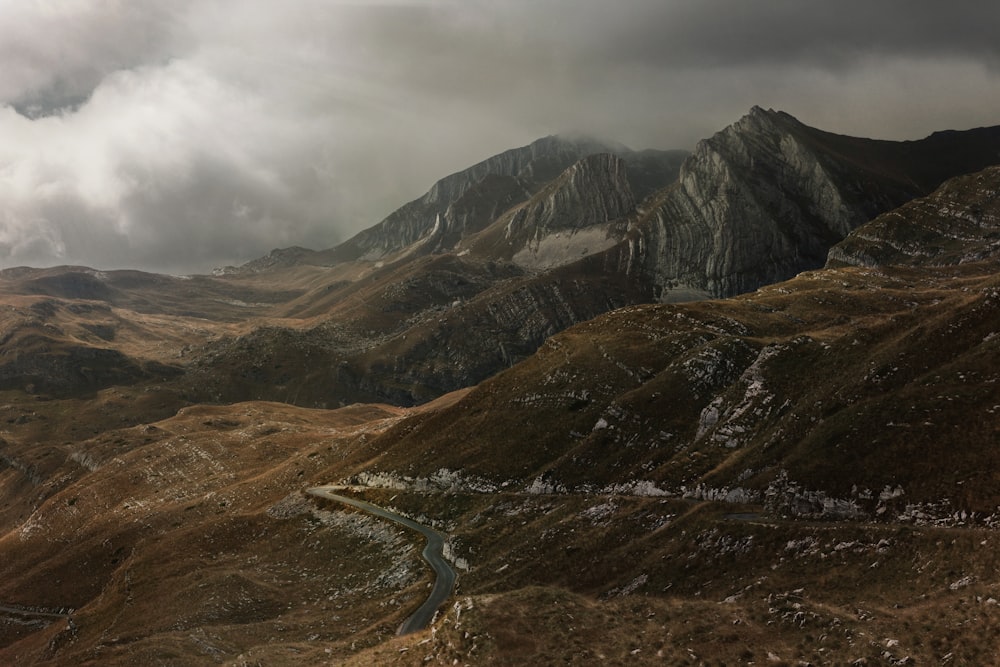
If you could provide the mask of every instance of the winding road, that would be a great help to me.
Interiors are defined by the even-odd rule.
[[[51,618],[70,618],[71,614],[67,612],[45,611],[34,610],[29,608],[25,608],[13,606],[7,606],[0,604],[0,613],[12,614],[21,616]]]
[[[439,607],[451,595],[456,579],[456,573],[443,557],[444,535],[429,527],[373,504],[334,493],[339,487],[316,487],[306,490],[309,494],[349,505],[367,512],[373,515],[390,520],[425,535],[427,542],[422,554],[423,559],[429,564],[435,574],[435,582],[427,600],[410,616],[404,621],[397,631],[397,635],[404,635],[425,629],[430,623]]]

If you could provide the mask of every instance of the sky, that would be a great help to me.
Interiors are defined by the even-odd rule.
[[[280,246],[332,247],[426,191],[434,181],[491,155],[550,134],[583,133],[639,148],[686,148],[737,120],[754,105],[784,110],[811,126],[851,135],[893,139],[918,139],[934,131],[1000,124],[1000,4],[975,0],[837,0],[283,0],[0,0],[0,231],[0,268],[78,264],[104,269],[132,268],[169,273],[206,273],[219,266],[245,262]]]

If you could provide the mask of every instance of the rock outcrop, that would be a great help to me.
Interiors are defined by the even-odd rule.
[[[580,160],[599,153],[612,153],[624,160],[627,166],[626,180],[638,199],[675,180],[686,151],[632,150],[622,145],[602,143],[593,139],[549,136],[522,147],[506,151],[436,182],[425,195],[406,204],[379,223],[323,254],[332,263],[361,259],[376,260],[421,242],[425,251],[440,252],[452,249],[459,240],[482,230],[511,208],[526,201]]]
[[[992,167],[981,172],[954,179],[929,196],[917,199],[878,217],[853,232],[843,241],[830,249],[827,263],[829,267],[853,265],[870,267],[887,265],[934,266],[952,265],[997,258],[1000,254],[1000,167]]]
[[[616,233],[610,223],[623,219],[635,210],[636,202],[628,177],[629,169],[624,159],[608,152],[589,156],[572,165],[527,201],[498,218],[487,230],[462,245],[478,257],[511,260],[520,267],[535,271],[553,268],[609,248],[621,239],[624,226]]]

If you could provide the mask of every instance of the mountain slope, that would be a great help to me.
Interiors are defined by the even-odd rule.
[[[591,139],[550,136],[536,141],[527,146],[506,151],[436,182],[424,196],[405,205],[379,223],[326,253],[333,263],[361,259],[376,260],[418,242],[435,229],[451,238],[459,238],[482,228],[511,206],[525,200],[580,159],[597,153],[611,152],[633,157],[637,166],[633,179],[639,188],[661,187],[673,180],[683,152],[636,153],[622,146],[610,146]]]
[[[995,244],[1000,168],[964,176],[853,231],[830,252],[829,266],[733,298],[659,305],[639,257],[650,249],[642,227],[685,186],[661,188],[622,220],[609,220],[639,196],[627,159],[601,154],[575,162],[521,203],[546,238],[585,226],[624,235],[621,246],[545,269],[429,246],[335,266],[280,261],[263,271],[189,280],[67,269],[5,273],[3,363],[72,346],[118,351],[121,370],[170,361],[184,376],[128,375],[56,395],[10,384],[0,394],[0,663],[29,665],[230,664],[710,664],[993,663],[1000,634],[1000,555],[992,547],[999,521],[1000,270]],[[446,532],[460,585],[428,633],[394,638],[399,621],[420,603],[429,583],[414,537],[349,510],[308,499],[303,489],[331,482]],[[888,161],[915,148],[788,130],[845,174],[882,174],[872,193],[907,192]],[[773,200],[725,200],[748,211],[786,210],[795,192],[805,197],[795,216],[818,206],[798,178],[775,172],[771,190],[740,190],[758,176],[738,169],[732,190]],[[413,409],[374,403],[320,411],[276,403],[190,404],[262,396],[315,405],[383,396],[422,401],[500,367],[504,372]],[[499,208],[465,189],[475,228]],[[549,194],[578,211],[565,220],[543,205]],[[839,218],[817,208],[812,232]],[[455,243],[487,238],[495,219]],[[743,143],[774,147],[766,138],[740,134]],[[609,192],[589,193],[583,183],[611,185]],[[966,153],[942,162],[969,164]]]
[[[331,405],[358,400],[385,400],[408,405],[478,382],[532,353],[551,334],[619,306],[657,301],[680,301],[741,293],[824,265],[828,249],[869,219],[934,188],[945,177],[982,168],[1000,152],[1000,128],[941,133],[916,142],[888,142],[839,136],[811,128],[783,113],[755,108],[744,118],[698,145],[680,167],[680,179],[673,182],[678,154],[642,152],[551,138],[502,154],[442,180],[424,196],[342,247],[330,279],[297,300],[312,319],[300,328],[287,323],[204,349],[196,382],[218,400],[272,399],[297,401],[307,405]],[[269,359],[248,376],[242,370],[247,359]],[[369,253],[375,261],[345,261]]]
[[[535,272],[567,264],[610,247],[620,240],[624,228],[616,234],[610,226],[635,211],[636,201],[630,185],[626,162],[615,155],[605,153],[590,156],[574,164],[527,201],[496,219],[486,230],[460,246],[461,251],[467,250],[475,256],[508,260],[521,267]]]
[[[915,200],[895,210],[880,216],[830,250],[827,266],[875,266],[891,264],[904,264],[912,266],[942,266],[996,259],[1000,251],[1000,219],[997,214],[997,199],[1000,195],[997,189],[997,168],[949,181],[932,197]]]
[[[977,471],[1000,466],[993,445],[1000,436],[996,387],[1000,381],[1000,285],[995,258],[964,263],[961,270],[931,268],[920,254],[916,265],[831,269],[809,273],[740,298],[680,305],[626,307],[553,337],[528,361],[480,385],[454,408],[420,422],[402,424],[371,445],[380,469],[428,475],[440,467],[527,487],[540,478],[548,488],[583,489],[648,484],[672,494],[766,500],[794,514],[833,515],[841,511],[874,517],[888,510],[879,490],[899,487],[902,499],[888,508],[901,516],[911,503],[937,507],[942,518],[954,511],[977,512],[999,522],[1000,497],[991,477]],[[892,215],[899,227],[917,228],[930,248],[936,245],[918,212],[934,210],[938,242],[946,242],[957,256],[977,257],[996,240],[952,233],[972,209],[984,220],[996,221],[1000,168],[955,180]],[[882,217],[856,231],[844,244],[849,247],[885,226]],[[431,460],[420,455],[426,450],[437,452]],[[891,463],[912,460],[905,469]],[[955,206],[958,191],[964,207]]]
[[[970,211],[995,222],[1000,168],[954,180],[899,211],[888,234],[881,218],[859,228],[843,244],[908,237],[912,226],[931,247],[949,248],[936,265],[913,251],[876,266],[827,267],[740,297],[683,304],[629,306],[559,332],[523,362],[476,386],[413,410],[366,404],[329,412],[265,403],[189,407],[175,414],[169,394],[150,385],[106,389],[90,399],[27,400],[5,391],[5,434],[0,446],[0,661],[13,664],[259,663],[450,664],[456,659],[485,664],[724,662],[959,662],[990,664],[1000,629],[996,549],[1000,421],[1000,276],[995,254],[969,261],[991,236],[962,233]],[[428,584],[412,537],[356,513],[306,499],[302,488],[339,481],[354,492],[446,531],[461,583],[430,632],[395,639],[394,627],[420,602]],[[442,290],[452,254],[421,258]]]
[[[574,162],[536,192],[507,210],[505,188],[512,177],[490,173],[473,183],[482,165],[443,181],[424,198],[437,205],[444,192],[461,191],[416,242],[375,262],[340,262],[329,271],[353,275],[347,280],[326,282],[295,301],[305,308],[286,314],[311,318],[300,328],[286,323],[213,344],[197,353],[192,390],[217,400],[277,399],[324,407],[361,400],[386,400],[401,404],[420,402],[475,383],[533,352],[552,333],[622,305],[650,300],[652,294],[643,282],[590,261],[578,262],[617,242],[625,228],[614,224],[635,210],[633,187],[648,188],[655,179],[673,177],[670,165],[678,163],[675,153],[626,153],[626,157],[600,152]],[[544,172],[535,162],[551,165],[562,154],[558,153],[528,164],[534,175]],[[509,166],[507,157],[482,164]],[[533,151],[552,142],[534,143]],[[253,360],[251,373],[246,372],[247,360]]]

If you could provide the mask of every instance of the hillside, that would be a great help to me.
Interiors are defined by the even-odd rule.
[[[79,268],[6,270],[0,274],[0,663],[21,665],[274,664],[854,664],[992,664],[1000,632],[998,567],[1000,380],[1000,167],[986,167],[997,129],[937,134],[917,142],[880,142],[824,134],[778,112],[759,110],[699,145],[673,178],[665,154],[615,150],[581,156],[551,140],[486,163],[515,173],[494,174],[481,165],[446,180],[379,228],[335,251],[292,250],[220,275],[180,278]],[[393,509],[450,535],[447,553],[459,573],[458,588],[429,631],[396,638],[395,629],[421,601],[431,581],[414,534],[304,492],[323,483]],[[537,178],[515,202],[511,180]]]
[[[912,511],[918,505],[937,508],[941,519],[971,511],[988,524],[1000,504],[992,476],[979,473],[991,469],[1000,423],[987,417],[995,413],[998,394],[990,389],[1000,381],[996,326],[1000,295],[995,256],[984,257],[998,234],[996,186],[1000,171],[995,168],[951,181],[935,193],[861,227],[830,254],[844,258],[848,248],[896,246],[919,232],[929,248],[912,262],[820,269],[741,297],[667,306],[647,305],[620,309],[551,337],[531,359],[483,383],[451,409],[400,425],[369,445],[373,458],[363,466],[427,477],[442,466],[499,486],[530,486],[535,479],[551,490],[595,490],[634,485],[689,497],[777,503],[785,513],[823,518],[845,516],[875,518],[889,510]],[[976,235],[959,233],[970,209],[977,211]],[[931,250],[946,243],[966,262],[941,253],[936,265]],[[916,213],[935,210],[936,240],[925,218]],[[879,496],[885,487],[894,489],[894,506]],[[960,499],[947,494],[957,483],[963,488]],[[903,469],[892,462],[913,461]]]

